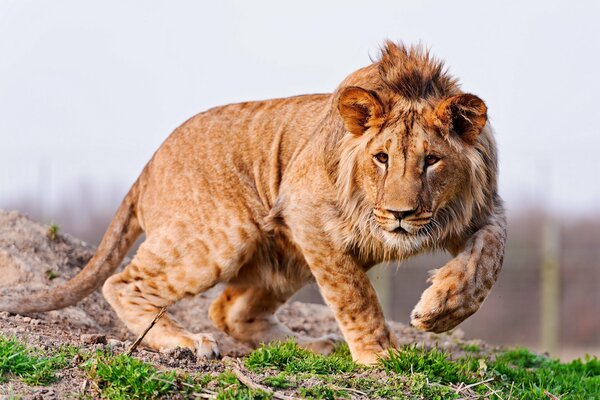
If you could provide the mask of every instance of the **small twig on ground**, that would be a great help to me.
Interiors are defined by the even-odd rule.
[[[292,397],[276,392],[272,390],[267,387],[252,381],[250,377],[246,376],[240,369],[236,367],[232,367],[232,371],[234,375],[239,379],[242,384],[246,385],[249,389],[260,390],[266,392],[274,398],[282,400],[293,400],[297,398]]]
[[[511,387],[508,395],[508,399],[506,400],[511,400],[512,396],[512,394],[514,386],[514,380],[511,384]]]
[[[559,400],[562,399],[558,396],[554,395],[551,393],[547,391],[544,391],[544,393],[549,399],[554,400]]]
[[[483,383],[483,386],[484,384],[489,391],[490,389],[490,394],[497,396],[500,400],[504,400],[500,395],[498,391],[499,390],[495,390],[486,383]]]
[[[148,332],[160,319],[165,313],[167,308],[163,306],[151,322],[142,333],[143,334],[140,334],[136,340],[124,354],[130,356],[132,353],[138,346],[144,338]]]
[[[450,386],[435,382],[430,382],[428,378],[426,378],[426,385],[429,386],[434,386],[438,387],[452,390],[453,388],[454,387]]]
[[[336,385],[332,384],[328,385],[333,388],[333,389],[345,391],[352,392],[357,394],[368,398],[368,394],[364,392],[357,389],[347,387],[343,387]]]
[[[200,393],[193,393],[193,396],[196,397],[206,399],[216,399],[216,395],[214,394],[205,393],[204,391]]]
[[[175,382],[164,379],[154,376],[150,378],[153,380],[155,380],[164,383],[170,384],[171,386],[175,386]],[[179,382],[177,383],[190,388],[197,388],[193,385],[189,384],[185,382]]]
[[[203,388],[201,392],[195,392],[191,393],[192,396],[201,398],[212,399],[216,398],[216,393],[207,389]],[[175,383],[171,381],[160,378],[159,378],[155,376],[150,379],[169,384],[175,387]],[[196,389],[196,386],[181,381],[177,383],[192,389]]]
[[[267,393],[274,398],[282,400],[295,400],[296,398],[282,394],[272,390],[265,386],[255,382],[249,377],[243,373],[243,371],[238,367],[238,363],[233,359],[229,357],[224,357],[223,362],[230,367],[232,372],[237,378],[240,382],[249,388],[255,390],[259,390],[263,391]]]
[[[85,379],[81,387],[81,391],[82,395],[85,395],[88,388],[90,384],[90,381],[87,379]]]
[[[461,384],[456,390],[456,394],[457,394],[463,391],[476,386],[487,383],[494,380],[493,376],[492,378],[487,379],[482,381],[467,385],[463,386],[465,384],[461,382]]]

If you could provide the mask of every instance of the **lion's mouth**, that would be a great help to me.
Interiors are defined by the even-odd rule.
[[[393,233],[402,234],[409,234],[409,232],[400,226],[399,225],[396,229],[392,230]]]
[[[432,218],[433,214],[429,212],[418,215],[400,219],[392,213],[387,213],[380,210],[374,210],[374,216],[377,223],[381,228],[391,234],[410,236],[411,235],[417,235],[427,231],[426,227],[431,225]]]
[[[388,226],[382,226],[383,229],[393,234],[408,236],[412,236],[426,234],[428,230],[427,227],[432,225],[430,218],[424,218],[416,223],[412,221],[398,221],[397,226],[392,229]]]

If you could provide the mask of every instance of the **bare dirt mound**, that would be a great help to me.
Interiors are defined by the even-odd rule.
[[[94,253],[94,247],[66,234],[49,235],[49,227],[36,222],[17,212],[0,210],[0,296],[20,296],[53,288],[66,282],[85,266]],[[124,327],[98,290],[77,304],[60,310],[23,316],[0,312],[0,332],[6,336],[14,335],[31,343],[49,348],[69,343],[91,348],[108,344],[117,349],[126,347],[127,342],[135,339]],[[213,328],[207,316],[207,311],[211,301],[220,291],[220,286],[190,299],[185,299],[169,308],[169,312],[193,332],[212,332],[219,343],[221,355],[240,356],[250,351],[248,347],[235,341],[223,333]],[[317,336],[328,333],[339,333],[335,320],[326,306],[293,302],[282,307],[278,314],[279,318],[293,330],[312,336]],[[453,334],[438,335],[419,332],[400,323],[390,322],[400,344],[411,343],[422,343],[427,346],[438,345],[455,354],[463,352],[460,344],[461,332],[456,330]],[[202,362],[191,362],[175,357],[168,357],[146,350],[141,350],[138,355],[147,360],[163,366],[196,370],[200,368],[219,368]],[[61,384],[75,385],[78,379],[66,380],[58,385],[58,394],[62,393]]]

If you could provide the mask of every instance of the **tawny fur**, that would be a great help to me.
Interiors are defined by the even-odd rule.
[[[502,263],[506,235],[504,213],[497,192],[496,146],[487,121],[487,107],[478,97],[461,92],[456,80],[445,72],[443,65],[419,48],[408,48],[388,42],[378,61],[349,75],[334,93],[235,104],[215,108],[191,118],[173,132],[154,155],[122,203],[94,258],[72,281],[52,292],[23,299],[0,299],[0,309],[18,313],[50,310],[74,304],[104,282],[103,293],[125,325],[138,335],[160,309],[184,297],[196,295],[222,281],[228,285],[208,311],[216,327],[251,345],[292,336],[303,346],[326,353],[333,345],[335,337],[309,338],[295,334],[276,320],[275,310],[306,283],[314,279],[334,313],[356,362],[371,363],[395,342],[365,271],[378,262],[403,259],[430,249],[444,249],[456,256],[446,265],[432,273],[431,283],[412,313],[412,324],[418,328],[440,332],[454,327],[478,309],[494,283]],[[215,356],[219,350],[210,334],[188,332],[170,317],[164,317],[144,338],[149,346],[162,350],[183,346],[194,349],[199,356]],[[120,273],[111,275],[129,247],[143,230],[147,236],[131,263]]]

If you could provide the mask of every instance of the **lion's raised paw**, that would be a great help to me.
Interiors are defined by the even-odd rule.
[[[439,333],[447,331],[455,327],[471,315],[478,309],[480,304],[471,300],[470,296],[466,295],[465,290],[457,290],[455,285],[448,287],[442,283],[438,283],[433,285],[423,292],[420,300],[411,313],[411,326],[424,331],[428,331]]]

